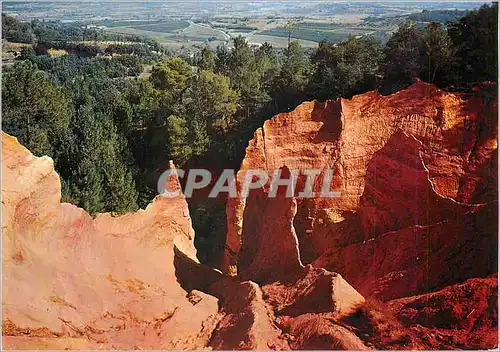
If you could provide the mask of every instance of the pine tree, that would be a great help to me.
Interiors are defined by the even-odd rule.
[[[308,76],[308,64],[307,59],[299,42],[297,41],[292,41],[284,53],[284,61],[279,74],[275,79],[273,97],[275,99],[278,106],[278,110],[290,111],[303,100]]]
[[[438,69],[440,69],[450,61],[454,55],[451,40],[446,31],[441,24],[435,22],[430,24],[425,28],[423,39],[425,46],[425,64],[427,67],[426,71],[427,73],[426,78],[427,82],[432,83],[434,82]]]
[[[28,61],[18,63],[4,75],[2,82],[2,129],[18,138],[20,142],[36,155],[49,155],[57,162],[59,158],[61,140],[67,137],[71,111],[69,99],[64,93],[62,89],[54,85],[43,71],[39,71],[35,65]]]
[[[419,77],[424,67],[424,47],[423,32],[413,23],[408,22],[401,25],[395,33],[391,37],[387,43],[385,50],[384,80],[382,92],[387,93],[394,92],[411,84],[414,77]]]
[[[188,82],[192,75],[192,69],[186,61],[180,58],[177,57],[173,58],[169,58],[159,63],[153,67],[150,78],[150,81],[156,89],[165,91],[171,101],[177,101],[188,85]]]
[[[214,71],[216,66],[216,58],[209,46],[205,46],[198,54],[196,58],[196,66],[201,70],[205,70]]]
[[[174,115],[170,115],[167,119],[167,127],[168,139],[170,151],[170,155],[174,162],[178,167],[182,167],[189,159],[193,155],[193,151],[190,145],[189,136],[189,131],[186,120]]]
[[[194,79],[187,90],[184,102],[188,109],[188,114],[194,118],[205,121],[209,134],[220,133],[226,132],[235,124],[234,115],[238,107],[239,94],[230,87],[230,81],[228,77],[208,71],[202,70]]]
[[[79,108],[75,116],[72,126],[76,137],[79,142],[73,157],[76,164],[75,171],[69,179],[70,198],[74,199],[77,203],[92,213],[104,211],[112,211],[125,212],[137,209],[137,193],[131,171],[126,159],[124,158],[123,141],[119,136],[111,118],[100,112],[96,112],[90,102]]]

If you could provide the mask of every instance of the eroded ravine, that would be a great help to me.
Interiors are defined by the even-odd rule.
[[[247,199],[229,199],[225,271],[238,276],[229,276],[197,262],[189,210],[183,196],[172,199],[157,197],[145,210],[123,215],[101,214],[93,218],[82,209],[61,202],[61,184],[50,157],[35,157],[12,137],[2,133],[3,339],[5,348],[74,349],[331,349],[468,347],[491,348],[497,308],[494,299],[495,283],[488,276],[496,272],[497,255],[496,170],[497,146],[496,103],[487,106],[479,99],[462,100],[458,94],[444,92],[420,81],[407,89],[384,98],[375,92],[320,104],[316,102],[304,103],[292,112],[269,119],[250,142],[238,178],[250,167],[271,171],[309,168],[334,170],[333,186],[341,190],[341,198],[289,198],[278,191],[278,198],[268,198],[269,188],[252,191]],[[369,337],[359,324],[359,312],[370,312],[370,299],[374,296],[389,302],[384,309],[397,315],[400,322],[382,314],[382,325],[405,333],[390,337],[378,325]],[[433,306],[433,314],[422,326],[423,315],[412,315],[412,304],[432,305],[453,294],[456,298],[451,314],[447,305]],[[445,312],[462,321],[447,331],[438,319]],[[476,292],[477,308],[467,298],[467,290]],[[175,175],[169,179],[169,188],[181,188]],[[417,330],[406,330],[405,324],[421,324]],[[427,340],[426,336],[440,336],[444,341]]]

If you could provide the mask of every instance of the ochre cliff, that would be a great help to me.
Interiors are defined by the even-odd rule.
[[[73,205],[61,202],[61,185],[50,158],[34,156],[12,137],[2,132],[2,181],[3,295],[2,299],[3,317],[4,348],[55,349],[75,348],[80,349],[110,348],[129,349],[137,348],[162,349],[199,348],[206,345],[211,333],[208,328],[218,311],[217,298],[195,291],[189,297],[177,282],[174,264],[174,246],[191,258],[195,258],[194,237],[186,201],[181,197],[173,199],[158,197],[143,211],[116,217],[112,214],[100,214],[94,219],[85,211]],[[170,181],[175,186],[178,181],[173,177]]]
[[[292,112],[280,114],[265,122],[250,141],[240,170],[237,175],[237,185],[241,188],[247,169],[263,169],[271,173],[282,166],[292,170],[319,169],[323,175],[327,169],[333,170],[332,188],[341,192],[337,198],[296,198],[293,222],[302,262],[339,273],[362,294],[386,300],[423,293],[474,277],[486,276],[496,271],[497,263],[497,103],[482,98],[480,92],[465,99],[461,94],[442,91],[434,86],[417,80],[411,87],[388,96],[382,96],[376,91],[355,96],[351,99],[303,103]],[[264,225],[273,220],[268,217],[255,218],[254,200],[251,193],[248,198],[229,199],[227,206],[227,233],[226,248],[222,266],[229,273],[244,270],[245,229],[247,218],[252,218],[252,223],[259,223],[260,237],[275,236]],[[298,189],[305,183],[299,172]],[[319,190],[320,185],[317,181],[314,189]],[[273,251],[275,256],[281,257],[280,252]]]

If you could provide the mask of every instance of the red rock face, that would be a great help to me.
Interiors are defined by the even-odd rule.
[[[239,259],[240,276],[260,283],[264,283],[282,278],[298,272],[303,268],[299,255],[298,242],[293,225],[293,220],[296,210],[296,202],[294,198],[287,198],[285,193],[280,191],[275,198],[268,197],[269,190],[257,189],[252,191],[249,200],[246,205],[247,209],[245,215],[242,240],[242,246]],[[262,221],[265,217],[272,221]],[[281,253],[277,258],[276,253]]]
[[[250,193],[248,198],[230,199],[227,204],[228,230],[224,263],[228,272],[259,279],[262,272],[272,276],[271,263],[275,263],[278,272],[286,266],[294,273],[297,263],[305,266],[302,273],[263,281],[262,289],[277,318],[278,326],[293,338],[288,341],[291,348],[347,349],[380,348],[492,348],[497,345],[497,307],[491,281],[468,281],[461,286],[454,285],[470,278],[485,277],[497,271],[497,102],[487,103],[475,96],[463,101],[458,94],[444,92],[420,81],[407,89],[385,98],[373,91],[345,100],[304,103],[291,113],[278,115],[267,121],[250,142],[236,181],[240,189],[248,169],[262,169],[270,173],[279,168],[301,170],[305,169],[334,170],[331,186],[342,193],[339,198],[300,198],[296,189],[295,198],[266,199],[267,190]],[[347,303],[348,310],[336,314],[350,316],[352,308],[364,303],[359,291],[364,296],[385,301],[406,297],[389,303],[389,307],[401,321],[394,325],[397,332],[391,332],[391,319],[371,313],[375,330],[342,330],[335,312],[336,304]],[[346,294],[336,298],[331,279],[340,274]],[[297,235],[299,261],[289,239]],[[305,184],[299,175],[297,189]],[[321,182],[316,182],[312,188],[319,190]],[[473,298],[470,293],[479,290]]]
[[[407,324],[418,325],[421,330],[431,335],[443,334],[452,338],[459,347],[466,349],[493,349],[498,346],[498,310],[497,306],[498,296],[498,277],[493,277],[478,279],[470,279],[461,284],[453,285],[436,292],[396,300],[389,302],[389,307],[398,317],[402,321]],[[434,341],[438,348],[439,341]]]
[[[361,230],[365,239],[362,243],[358,243],[339,248],[330,248],[314,261],[315,266],[332,268],[341,273],[365,296],[374,295],[385,300],[426,292],[472,277],[482,276],[495,272],[497,263],[496,204],[467,205],[439,195],[434,190],[429,178],[429,174],[420,157],[421,143],[399,131],[394,134],[383,148],[375,153],[368,166],[364,193],[360,200],[359,214]]]
[[[223,293],[223,297],[224,304],[221,312],[224,316],[219,323],[211,339],[210,346],[216,350],[229,350],[233,349],[252,350],[286,350],[290,348],[286,340],[281,337],[282,332],[274,323],[275,317],[271,308],[264,300],[261,288],[255,283],[250,281],[236,282],[229,280],[216,284],[217,288]]]
[[[376,295],[380,298],[389,299],[422,293],[476,276],[484,276],[496,271],[497,225],[496,207],[497,153],[497,133],[496,102],[487,104],[477,97],[463,100],[459,94],[442,91],[431,85],[419,81],[403,91],[384,97],[373,91],[349,99],[341,99],[324,103],[310,102],[302,104],[293,112],[278,115],[267,121],[250,142],[237,179],[240,187],[247,169],[262,169],[272,173],[276,168],[334,170],[332,186],[341,192],[338,198],[297,199],[297,211],[293,220],[302,262],[339,273],[364,295]],[[228,272],[239,270],[241,243],[245,242],[246,219],[251,218],[252,224],[271,221],[247,206],[255,201],[250,197],[230,200],[227,205],[227,221],[228,229],[224,264]],[[272,232],[260,231],[259,237],[273,236]]]
[[[438,223],[445,220],[462,218],[467,210],[473,207],[458,203],[452,199],[437,194],[429,177],[429,172],[423,163],[421,155],[422,143],[414,137],[410,137],[399,129],[390,138],[385,146],[374,154],[367,167],[364,192],[360,199],[358,211],[365,240],[372,239],[385,233],[415,225],[425,226]]]

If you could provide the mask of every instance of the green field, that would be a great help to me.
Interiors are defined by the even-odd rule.
[[[134,20],[126,21],[117,21],[107,20],[95,24],[106,26],[109,30],[113,30],[121,32],[131,33],[135,30],[151,32],[167,33],[171,33],[175,31],[184,29],[190,26],[188,21],[145,21],[132,21]]]
[[[255,31],[255,29],[249,28],[242,28],[238,29],[229,29],[228,32],[235,33],[250,33]],[[226,30],[226,28],[222,28],[220,29]]]
[[[189,27],[189,22],[185,21],[170,21],[166,22],[162,22],[153,24],[138,25],[134,25],[128,27],[147,31],[165,33],[169,33]]]
[[[117,33],[142,36],[152,38],[161,44],[165,45],[171,49],[177,50],[186,45],[191,46],[202,46],[207,44],[214,48],[218,45],[224,43],[227,39],[219,30],[197,24],[191,24],[187,21],[163,21],[150,24],[144,24],[128,26],[116,26],[105,29],[110,32]]]
[[[258,28],[244,25],[225,25],[217,24],[212,26],[215,28],[229,31],[231,30],[237,32],[251,32],[257,30],[258,30]]]
[[[341,28],[338,24],[329,23],[323,22],[303,22],[305,23],[300,23],[299,26],[301,28],[311,29],[324,30],[329,30]]]
[[[103,21],[94,23],[97,25],[100,25],[108,27],[123,27],[140,25],[155,24],[159,23],[159,21],[157,20],[134,20],[122,21],[107,20]]]
[[[354,36],[367,34],[372,31],[367,29],[349,28],[339,28],[332,30],[322,30],[307,28],[300,27],[291,31],[291,38],[318,42],[322,41],[335,42],[339,42],[347,39],[350,35]],[[289,33],[288,29],[284,28],[275,28],[266,30],[258,34],[271,36],[284,37],[288,37]]]

